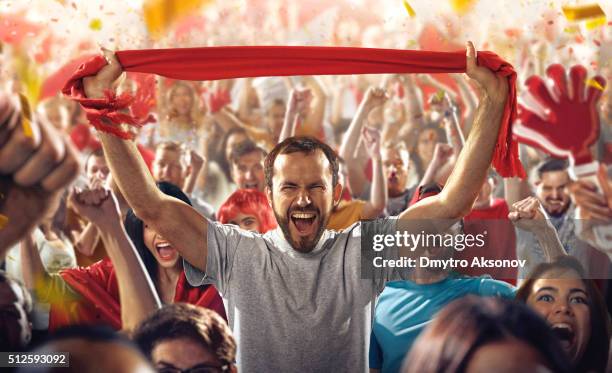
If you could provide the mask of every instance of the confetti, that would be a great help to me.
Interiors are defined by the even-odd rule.
[[[466,13],[471,10],[477,1],[475,0],[450,0],[450,5],[454,12],[461,15]]]
[[[580,28],[578,26],[574,25],[570,26],[569,26],[565,28],[564,27],[564,32],[571,34],[572,34],[580,32]]]
[[[572,21],[578,21],[590,18],[603,17],[605,18],[605,14],[601,8],[598,4],[587,4],[589,5],[573,6],[563,6],[562,10],[567,20]]]
[[[142,9],[147,29],[153,38],[158,38],[163,37],[167,30],[182,18],[191,14],[202,7],[210,4],[213,0],[184,0],[180,1],[166,0],[143,0]]]
[[[91,30],[98,31],[102,29],[102,23],[101,19],[97,18],[95,18],[91,20],[89,24],[89,27]]]
[[[585,81],[585,82],[587,86],[595,88],[599,90],[604,91],[604,87],[597,81],[594,79],[592,78]]]
[[[407,12],[410,17],[412,17],[416,16],[416,14],[414,10],[408,2],[407,0],[403,0],[403,5]]]
[[[24,94],[19,93],[19,97],[21,105],[22,113],[22,125],[25,136],[29,138],[33,138],[33,134],[31,124],[31,109],[28,100]]]
[[[9,220],[9,218],[7,216],[0,214],[0,229],[3,229],[7,224]]]
[[[604,17],[598,17],[593,19],[585,21],[585,26],[587,30],[592,30],[606,25],[606,18]]]

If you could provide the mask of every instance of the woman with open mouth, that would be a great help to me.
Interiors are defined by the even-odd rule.
[[[611,325],[602,296],[596,287],[594,281],[586,278],[585,273],[580,263],[574,258],[570,256],[564,256],[551,263],[543,263],[536,267],[529,278],[522,285],[517,292],[516,299],[525,303],[542,316],[549,324],[559,339],[563,348],[573,363],[575,372],[605,372],[608,358]]]
[[[94,223],[100,232],[102,239],[108,241],[110,246],[109,257],[86,267],[73,268],[60,271],[59,274],[47,274],[38,257],[38,251],[22,253],[22,262],[27,263],[39,301],[51,303],[49,326],[50,331],[69,325],[78,324],[105,324],[117,329],[127,329],[121,308],[124,303],[134,305],[134,299],[119,299],[132,294],[125,290],[134,286],[130,283],[142,285],[138,288],[146,289],[149,285],[138,281],[143,278],[137,271],[143,265],[162,304],[181,302],[188,303],[214,310],[226,320],[226,315],[221,297],[213,285],[194,287],[189,285],[184,274],[182,258],[174,247],[160,235],[145,225],[134,213],[131,209],[127,212],[123,228],[114,196],[109,190],[101,188],[97,190],[90,190],[79,196],[80,192],[74,192],[73,202],[79,213]],[[177,187],[167,182],[160,182],[157,187],[164,193],[191,205],[190,199]],[[128,240],[134,246],[130,251]],[[125,294],[121,293],[120,287],[124,287]]]

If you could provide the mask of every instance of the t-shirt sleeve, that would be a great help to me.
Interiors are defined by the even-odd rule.
[[[237,255],[246,255],[250,252],[254,252],[254,248],[260,235],[245,231],[231,225],[224,225],[219,223],[208,221],[207,240],[207,258],[206,271],[204,272],[195,267],[185,260],[183,260],[185,274],[188,281],[192,286],[201,286],[207,284],[213,284],[221,293],[225,293],[226,288],[232,277],[232,272],[233,264]]]
[[[482,278],[480,281],[479,289],[478,293],[482,296],[499,297],[507,299],[514,299],[517,288],[503,281],[496,280],[489,278]]]
[[[370,335],[369,354],[369,369],[382,369],[382,351],[380,346],[374,333],[372,331]]]
[[[375,250],[373,243],[376,236],[394,235],[397,227],[397,217],[390,217],[367,221],[361,221],[361,235],[362,275],[365,278],[371,278],[378,293],[382,292],[387,282],[399,279],[399,273],[397,268],[386,265],[381,265],[384,260],[395,260],[399,259],[399,255],[398,248],[394,246],[390,247],[386,246],[381,250]]]

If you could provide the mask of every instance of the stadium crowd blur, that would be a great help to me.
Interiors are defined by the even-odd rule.
[[[347,0],[332,8],[320,1],[303,8],[288,1],[248,1],[245,10],[216,4],[165,29],[163,36],[120,45],[122,49],[239,45],[279,45],[300,44],[451,51],[465,48],[466,40],[476,40],[476,50],[491,50],[515,66],[523,121],[532,120],[540,105],[567,142],[577,138],[580,126],[592,128],[588,151],[599,165],[588,178],[576,174],[574,162],[553,146],[533,145],[534,133],[520,134],[520,157],[528,178],[502,178],[490,167],[471,210],[462,214],[461,229],[466,233],[489,232],[484,248],[455,252],[456,259],[525,260],[525,266],[500,268],[469,267],[387,282],[366,325],[361,371],[445,372],[522,371],[606,372],[610,341],[612,225],[612,95],[605,81],[612,81],[612,41],[609,23],[590,29],[566,23],[559,3],[550,6],[524,28],[492,26],[475,37],[474,17],[464,25],[456,12],[441,13],[430,21],[418,21],[397,2],[407,21],[393,28],[375,16],[355,9]],[[181,372],[261,371],[285,365],[267,357],[265,362],[252,360],[263,344],[284,346],[265,337],[286,338],[286,350],[267,351],[265,356],[296,356],[301,336],[283,331],[292,314],[283,315],[272,328],[280,331],[259,337],[246,325],[248,313],[270,312],[237,299],[244,276],[232,273],[245,264],[239,260],[217,263],[235,277],[195,285],[179,250],[122,191],[126,177],[112,173],[108,150],[78,104],[61,95],[60,88],[86,57],[100,52],[88,38],[61,48],[62,39],[23,13],[3,9],[7,22],[0,21],[1,58],[0,63],[0,225],[0,258],[0,351],[70,352],[72,371],[138,371]],[[281,221],[290,219],[299,231],[310,229],[310,213],[290,217],[277,214],[270,199],[266,160],[279,143],[307,137],[331,147],[337,158],[341,196],[326,219],[326,229],[348,233],[361,221],[393,217],[430,196],[442,193],[462,150],[471,151],[469,139],[485,89],[465,74],[421,74],[264,77],[211,81],[179,81],[149,74],[127,73],[116,85],[117,92],[135,96],[132,109],[149,118],[133,141],[160,194],[182,201],[210,222],[235,226],[224,231],[238,245],[290,235]],[[338,351],[336,362],[307,349],[293,362],[293,371],[325,371],[326,365],[338,371],[354,371],[356,365],[341,361],[354,357],[331,340],[318,341]],[[302,326],[303,338],[311,340],[326,323],[317,305],[297,298],[286,297],[287,309],[319,315],[320,322]],[[295,258],[256,264],[275,271]],[[224,228],[208,228],[208,250]],[[81,6],[67,0],[56,3],[70,13]],[[293,287],[302,275],[298,272],[282,286]],[[311,293],[324,276],[319,281],[300,283]],[[326,331],[325,337],[349,333],[347,329]],[[558,105],[546,107],[548,90]],[[269,250],[255,242],[248,250]],[[538,86],[536,77],[551,78]],[[343,269],[360,275],[359,267]],[[258,6],[265,17],[253,15]],[[341,307],[364,307],[352,302]]]

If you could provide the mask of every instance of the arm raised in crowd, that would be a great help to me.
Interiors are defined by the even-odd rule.
[[[541,247],[546,257],[546,261],[550,262],[560,256],[568,255],[560,241],[555,228],[547,218],[543,208],[537,198],[533,197],[529,197],[517,202],[512,205],[508,217],[516,227],[533,233]]]
[[[208,221],[189,205],[177,199],[163,194],[156,186],[155,182],[137,148],[135,142],[123,140],[111,134],[98,132],[112,174],[123,195],[138,217],[144,221],[171,243],[189,263],[205,272],[206,266]],[[88,97],[99,98],[104,96],[104,91],[110,89],[115,81],[122,73],[121,66],[113,53],[109,51],[104,52],[109,63],[94,76],[84,78],[85,91]]]
[[[481,96],[473,127],[469,137],[444,188],[440,194],[424,200],[412,206],[400,214],[400,219],[458,219],[470,212],[484,181],[491,162],[508,94],[508,82],[506,78],[496,76],[489,69],[477,66],[476,59],[476,50],[470,41],[467,46],[467,74],[481,86]]]
[[[299,90],[294,88],[290,90],[289,100],[286,111],[282,129],[279,138],[279,142],[281,142],[287,138],[293,136],[295,137],[297,124],[299,120],[303,119],[308,111],[312,97],[310,89]]]
[[[46,214],[53,200],[77,177],[80,168],[76,152],[68,142],[68,138],[57,132],[52,125],[43,121],[24,119],[16,98],[0,93],[0,261],[4,258],[6,251],[12,246],[28,235]]]
[[[348,176],[348,183],[352,193],[355,197],[361,195],[363,191],[363,187],[367,182],[364,172],[365,164],[356,159],[354,155],[358,146],[361,133],[365,120],[372,109],[378,106],[383,105],[387,98],[385,91],[383,89],[370,87],[366,92],[363,99],[358,108],[356,113],[351,122],[348,129],[343,138],[339,150],[339,156],[344,159],[347,166]]]
[[[373,179],[370,194],[370,198],[364,207],[363,216],[364,219],[372,219],[378,217],[384,210],[387,204],[387,191],[386,180],[383,169],[381,151],[381,132],[377,129],[369,127],[363,127],[362,134],[367,152],[372,160],[373,171]]]
[[[117,201],[110,190],[102,188],[73,191],[70,195],[70,200],[77,212],[95,224],[99,231],[107,252],[113,264],[118,283],[121,308],[122,329],[130,332],[146,317],[162,306],[154,286],[148,274],[142,261],[128,237],[121,223],[121,216]]]

